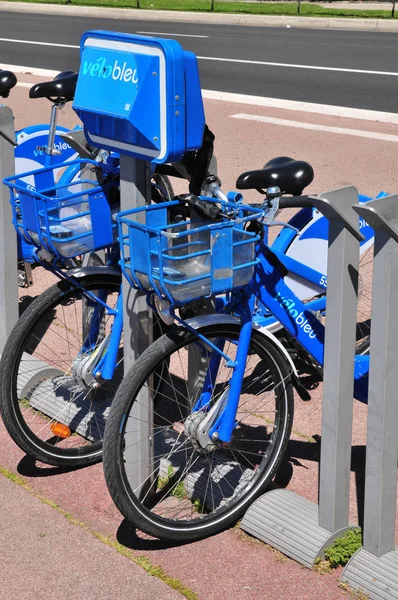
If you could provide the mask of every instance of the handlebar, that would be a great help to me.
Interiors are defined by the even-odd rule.
[[[188,194],[183,194],[176,197],[179,201],[187,204],[194,209],[204,217],[213,220],[217,221],[222,213],[222,209],[212,203],[205,200],[200,199],[195,194],[190,193]]]
[[[219,200],[224,201],[228,201],[227,195],[222,191],[221,186],[221,181],[217,176],[213,175],[208,175],[204,181],[203,188],[209,193]]]
[[[289,197],[279,197],[279,209],[286,208],[300,208],[313,207],[313,203],[309,200],[310,196],[293,196]]]

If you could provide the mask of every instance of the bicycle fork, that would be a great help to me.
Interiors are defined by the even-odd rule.
[[[100,297],[96,297],[92,298],[94,306],[87,333],[81,352],[82,357],[88,353],[91,347],[90,340],[97,340],[101,334],[100,330],[105,312],[115,317],[110,331],[94,351],[90,354],[88,358],[81,363],[79,369],[79,376],[86,384],[95,389],[101,386],[100,381],[112,380],[117,364],[118,356],[123,327],[123,307],[122,294],[120,290],[115,309],[111,309]]]
[[[195,437],[198,444],[206,450],[211,450],[219,442],[227,443],[231,441],[232,435],[237,423],[236,417],[242,386],[253,326],[250,309],[247,305],[241,314],[242,324],[238,342],[235,360],[231,360],[224,352],[225,339],[217,339],[215,344],[210,344],[213,350],[209,363],[201,396],[194,406],[193,412],[186,422],[185,428],[188,434]],[[223,357],[226,361],[226,367],[234,369],[228,387],[217,400],[212,408],[207,411],[211,398],[217,373]]]

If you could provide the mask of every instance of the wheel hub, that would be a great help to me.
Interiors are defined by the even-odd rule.
[[[185,422],[185,433],[189,438],[195,450],[204,453],[210,452],[216,449],[217,445],[211,440],[208,434],[208,430],[204,426],[204,422],[209,413],[202,411],[197,411],[188,417]]]
[[[199,451],[209,452],[213,451],[219,447],[218,436],[217,432],[214,432],[210,437],[210,433],[217,419],[218,419],[227,403],[229,395],[229,390],[227,388],[209,411],[200,410],[190,415],[185,422],[185,433],[191,440],[191,442],[195,449]]]
[[[92,354],[82,354],[76,358],[72,365],[72,370],[75,375],[78,384],[86,388],[96,389],[100,384],[93,375],[92,371],[93,363],[93,359]]]

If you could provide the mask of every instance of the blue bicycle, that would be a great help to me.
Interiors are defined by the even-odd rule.
[[[256,322],[256,308],[260,302],[321,368],[323,364],[324,326],[309,304],[302,302],[286,282],[287,270],[282,261],[264,241],[263,226],[273,224],[277,211],[278,203],[269,199],[262,209],[220,200],[186,198],[193,209],[189,221],[175,225],[168,222],[167,206],[147,207],[118,215],[119,235],[122,245],[122,267],[132,286],[148,292],[160,314],[178,324],[152,344],[139,358],[118,389],[106,423],[103,454],[105,476],[110,494],[121,513],[139,529],[154,537],[182,541],[196,540],[218,532],[236,521],[254,499],[268,487],[285,453],[293,422],[293,388],[303,395],[291,356],[274,335]],[[366,402],[369,356],[359,353],[355,362],[355,397]],[[184,320],[184,305],[201,297],[212,297],[216,313]],[[247,189],[266,189],[269,184],[268,174],[258,171],[244,174],[237,182]],[[279,207],[312,207],[306,196],[281,197],[279,193]],[[289,189],[289,176],[279,167],[281,190]]]
[[[56,165],[56,169],[45,171],[49,177],[48,184],[55,180],[62,185],[77,182],[81,178],[89,178],[96,182],[106,183],[110,180],[117,180],[119,176],[118,156],[89,145],[85,139],[83,129],[79,126],[72,130],[58,125],[58,112],[74,99],[78,73],[71,71],[60,72],[53,80],[33,85],[29,92],[29,98],[34,99],[46,98],[52,103],[50,123],[30,126],[16,132],[16,141],[8,140],[15,148],[15,174],[21,174]],[[18,286],[27,287],[33,284],[32,268],[38,264],[35,246],[27,241],[23,236],[18,236]],[[175,195],[170,181],[166,174],[154,172],[152,178],[155,193],[159,191],[158,196],[160,200],[164,197],[170,200]],[[18,82],[14,73],[0,70],[0,97],[8,97],[11,90]],[[27,186],[34,186],[34,175],[27,175],[22,181]],[[88,158],[88,162],[80,161],[68,163],[79,157]],[[98,260],[94,257],[87,257],[85,262]],[[76,266],[76,260],[68,262],[68,266]],[[69,164],[65,169],[65,162]]]
[[[118,245],[114,243],[117,233],[110,216],[118,209],[118,180],[112,178],[100,185],[94,181],[81,179],[68,184],[56,183],[53,172],[58,166],[53,166],[8,179],[6,183],[11,188],[15,227],[22,238],[37,249],[37,258],[61,280],[31,303],[16,325],[4,350],[0,366],[1,415],[11,436],[23,450],[38,460],[57,466],[85,466],[101,459],[104,427],[111,403],[123,374],[122,320]],[[59,266],[77,255],[94,253],[101,248],[106,248],[105,264],[66,271]],[[185,223],[181,203],[168,207],[170,219]],[[185,308],[197,313],[209,308],[195,301]],[[155,317],[154,338],[158,337],[165,327]],[[152,190],[165,201],[169,199],[167,192],[158,186]],[[258,326],[262,327],[262,319],[269,317],[265,310],[258,310]],[[81,170],[81,162],[66,164],[66,168]],[[302,222],[309,224],[314,220],[310,211]],[[296,238],[297,230],[289,225],[288,232]],[[34,177],[34,185],[26,186],[26,178]],[[312,176],[309,165],[304,187]],[[320,287],[320,302],[324,302],[324,287]],[[290,172],[285,165],[279,165],[279,171]],[[270,176],[270,170],[262,169],[263,177]],[[83,164],[90,165],[90,159],[83,159]],[[217,190],[215,183],[210,181],[213,191]]]

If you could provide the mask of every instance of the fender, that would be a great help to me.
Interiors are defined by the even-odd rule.
[[[253,328],[263,335],[267,337],[278,350],[284,359],[287,361],[291,368],[293,377],[293,384],[298,393],[303,400],[310,400],[311,397],[307,390],[301,384],[297,370],[291,357],[285,348],[272,332],[265,327],[262,327],[253,322]],[[241,323],[240,319],[236,316],[223,314],[210,314],[188,319],[187,322],[192,329],[197,329],[200,327],[219,324],[233,324],[240,325]]]
[[[106,266],[98,265],[96,266],[87,266],[79,267],[72,269],[68,270],[68,278],[71,277],[78,279],[91,275],[94,276],[104,274],[112,276],[119,279],[121,283],[122,277],[122,273],[118,268],[111,266]]]

